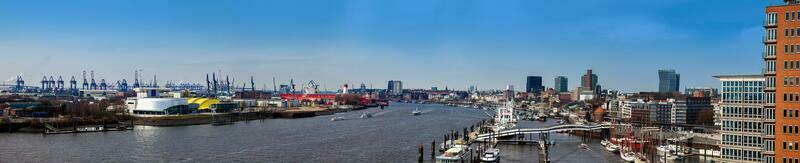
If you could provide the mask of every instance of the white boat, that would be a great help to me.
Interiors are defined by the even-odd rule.
[[[587,144],[583,143],[579,145],[579,148],[586,149],[590,148],[589,147]]]
[[[334,117],[330,120],[332,121],[336,121],[343,120],[345,119],[342,117]]]
[[[682,159],[682,156],[678,156],[674,154],[673,153],[668,147],[669,146],[662,145],[660,146],[658,146],[657,149],[659,156],[659,160],[663,161],[664,162],[673,162],[673,161]]]
[[[372,117],[372,114],[365,112],[359,117],[363,119],[370,118]]]
[[[416,110],[412,111],[412,115],[421,115],[422,113],[423,112],[418,109],[420,108],[416,108],[414,109]]]
[[[608,145],[604,147],[609,151],[612,152],[615,152],[619,150],[619,146],[615,144],[611,143],[608,143]]]
[[[620,155],[623,161],[629,162],[633,162],[636,161],[637,158],[635,153],[633,152],[624,152],[620,153]]]
[[[442,155],[435,157],[436,163],[457,163],[465,161],[469,161],[470,157],[470,154],[469,149],[461,146],[455,146],[455,147],[447,149]]]
[[[607,146],[609,143],[609,141],[605,139],[601,141],[600,144],[604,146]]]
[[[480,156],[480,157],[481,162],[499,162],[499,149],[495,148],[491,148],[493,149],[488,149],[488,150],[484,152],[484,154]]]

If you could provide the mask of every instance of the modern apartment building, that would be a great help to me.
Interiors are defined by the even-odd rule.
[[[764,162],[800,162],[800,132],[798,128],[800,124],[800,117],[797,112],[800,108],[800,3],[796,0],[784,0],[785,4],[774,6],[767,6],[764,24],[765,29],[763,57],[765,61],[764,75],[765,79],[764,87],[765,93],[765,115],[774,115],[774,119],[766,118],[764,124],[764,131],[775,132],[765,136],[765,147],[773,143],[774,151],[767,149],[764,155]]]

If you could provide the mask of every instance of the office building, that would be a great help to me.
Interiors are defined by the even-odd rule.
[[[592,70],[590,69],[588,69],[586,74],[582,76],[581,81],[581,86],[583,90],[594,91],[597,89],[598,83],[598,78],[596,74],[593,74]]]
[[[771,155],[776,141],[771,139],[774,134],[774,124],[764,122],[769,121],[774,122],[774,115],[770,108],[764,108],[764,76],[760,75],[730,75],[728,76],[714,76],[721,81],[722,92],[720,102],[717,106],[720,111],[721,126],[720,130],[721,138],[720,146],[722,162],[774,162],[773,157]],[[784,144],[781,147],[793,148],[798,144],[794,143],[792,144]]]
[[[668,93],[677,92],[679,91],[680,81],[680,74],[676,73],[676,71],[671,69],[667,70],[660,70],[658,71],[659,77],[659,93]]]
[[[542,84],[542,77],[540,76],[527,76],[526,88],[526,92],[531,93],[537,94],[542,93],[540,92],[544,90],[544,86]]]
[[[402,81],[393,80],[389,80],[391,81],[388,81],[387,92],[391,95],[402,95],[403,88]]]
[[[703,111],[708,111],[713,112],[714,107],[711,103],[711,98],[703,96],[681,96],[674,99],[674,104],[672,108],[670,122],[674,125],[690,126],[695,125],[702,125],[700,121],[700,117]]]
[[[555,83],[554,87],[557,92],[568,92],[568,81],[567,77],[563,76],[559,76],[555,78]]]

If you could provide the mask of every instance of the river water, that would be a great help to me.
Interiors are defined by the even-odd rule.
[[[458,131],[488,117],[484,110],[457,108],[440,105],[429,105],[395,103],[383,110],[375,108],[332,115],[297,119],[276,119],[256,120],[221,126],[203,125],[175,127],[160,127],[138,126],[132,131],[54,135],[7,133],[0,133],[0,162],[360,162],[415,162],[417,158],[417,145],[423,144],[425,148],[425,160],[429,160],[430,144],[435,138],[438,143],[442,141],[443,135],[453,130]],[[553,134],[552,139],[559,143],[551,149],[551,159],[556,162],[619,162],[619,157],[606,151],[597,143],[592,143],[590,150],[578,150],[581,138],[564,134]],[[503,162],[538,162],[537,147],[529,145],[500,145]],[[537,122],[521,122],[519,127],[541,127],[553,124]],[[365,111],[373,113],[374,118],[362,119],[358,117]],[[424,113],[418,116],[410,115],[414,108],[420,108]],[[340,116],[346,119],[338,121],[331,121],[332,117]]]

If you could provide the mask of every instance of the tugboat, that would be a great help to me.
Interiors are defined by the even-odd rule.
[[[420,108],[416,108],[414,109],[416,110],[412,111],[412,115],[413,115],[417,116],[415,115],[421,115],[422,113],[423,112],[418,109]]]

